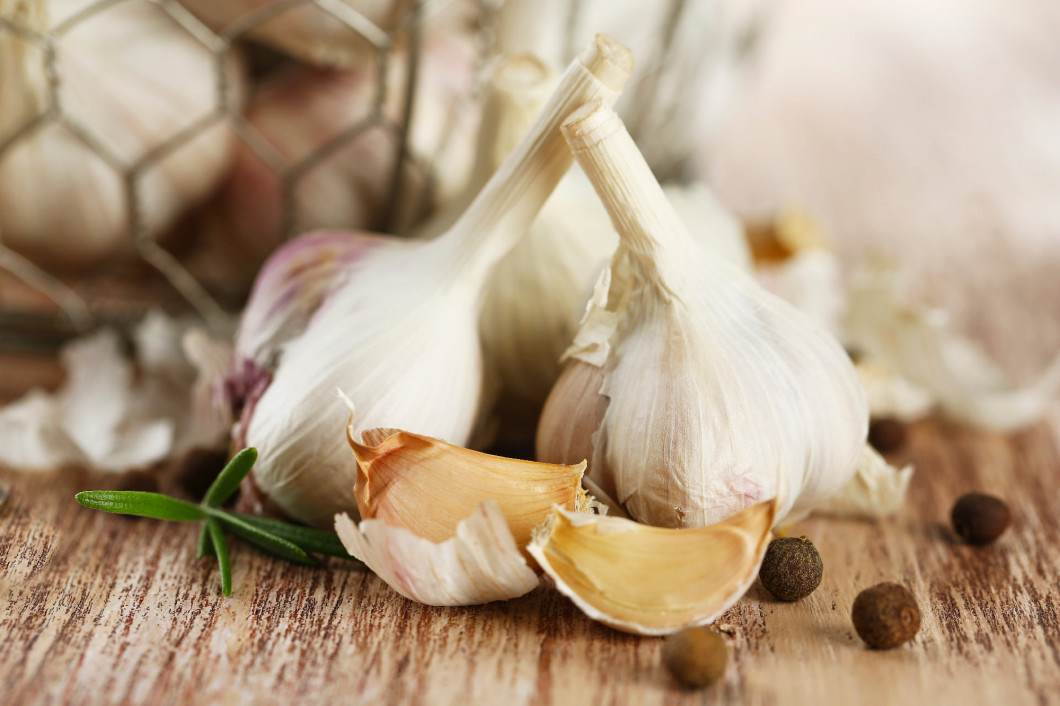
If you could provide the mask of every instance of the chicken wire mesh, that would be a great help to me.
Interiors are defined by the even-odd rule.
[[[45,129],[62,128],[118,176],[124,196],[124,237],[132,248],[89,272],[72,278],[9,247],[0,229],[0,349],[53,348],[65,339],[101,324],[124,326],[140,318],[148,306],[161,304],[172,310],[189,309],[217,328],[229,319],[217,296],[164,241],[165,231],[151,225],[145,215],[144,181],[160,164],[206,132],[222,124],[268,168],[279,184],[283,239],[301,232],[299,191],[319,167],[370,130],[380,129],[392,136],[393,169],[385,176],[387,197],[380,228],[393,233],[411,167],[423,178],[428,195],[434,190],[437,165],[429,156],[411,154],[408,141],[422,65],[420,52],[423,31],[453,0],[409,0],[387,30],[341,0],[274,0],[214,29],[178,0],[69,0],[78,6],[49,26],[35,27],[21,15],[22,3],[0,3],[0,31],[37,49],[46,79],[44,109],[0,137],[0,160]],[[88,24],[131,4],[147,5],[208,50],[213,64],[212,108],[138,155],[123,153],[67,106],[64,90],[66,81],[60,56],[68,37]],[[248,119],[232,85],[231,58],[279,18],[309,9],[365,44],[375,76],[373,103],[364,115],[310,150],[292,159],[280,152]],[[497,16],[504,0],[469,0],[474,12],[475,80],[458,111],[479,100],[485,68],[494,54]],[[687,0],[672,0],[659,30],[663,39],[655,56],[648,57],[648,74],[669,60],[668,50]],[[566,59],[576,50],[571,29],[583,8],[584,0],[572,0],[564,8],[569,20],[562,44]],[[405,50],[408,67],[400,86],[387,80],[396,48]],[[383,105],[396,98],[401,102],[396,119],[387,115]],[[634,129],[647,123],[651,116],[635,112],[630,123]],[[652,95],[659,90],[658,82],[648,81],[641,86]],[[446,128],[439,144],[439,153],[448,137]],[[637,100],[630,103],[646,105],[652,101]],[[64,238],[78,238],[75,231]]]

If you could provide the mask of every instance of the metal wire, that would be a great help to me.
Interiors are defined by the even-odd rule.
[[[160,245],[145,219],[142,182],[148,170],[218,124],[225,123],[244,144],[279,180],[284,203],[283,236],[293,236],[298,224],[298,187],[314,170],[369,129],[382,127],[397,137],[387,210],[387,223],[392,223],[402,195],[404,164],[421,171],[429,190],[435,182],[433,160],[410,155],[407,130],[413,113],[421,26],[453,0],[413,0],[407,13],[389,33],[340,0],[276,0],[245,15],[219,31],[213,31],[176,0],[147,0],[213,54],[215,70],[214,109],[132,161],[117,153],[63,105],[64,78],[56,49],[61,38],[88,20],[127,0],[96,0],[46,31],[37,31],[10,18],[0,17],[0,32],[10,32],[41,49],[47,82],[46,107],[0,141],[0,157],[47,126],[60,125],[111,168],[125,186],[128,236],[140,261],[149,265],[176,294],[208,323],[221,327],[227,316],[221,306],[173,254]],[[311,6],[363,38],[374,51],[377,71],[373,105],[365,118],[351,125],[320,147],[291,163],[238,111],[229,82],[229,55],[235,45],[261,26],[288,11]],[[55,304],[57,316],[26,311],[0,291],[0,347],[26,347],[10,338],[43,328],[76,333],[127,315],[127,305],[114,312],[111,303],[92,301],[92,293],[102,277],[113,276],[113,267],[106,267],[70,285],[7,247],[0,232],[0,268]],[[408,48],[410,68],[406,73],[406,85],[399,89],[403,97],[402,118],[396,123],[385,118],[383,107],[388,98],[388,66],[398,36]],[[477,0],[480,13],[478,44],[481,68],[492,44],[492,25],[500,0]]]

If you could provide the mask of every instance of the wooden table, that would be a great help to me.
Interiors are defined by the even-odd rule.
[[[518,600],[472,608],[434,609],[403,599],[370,573],[336,560],[316,570],[285,564],[233,543],[234,594],[222,599],[215,564],[194,558],[197,527],[123,518],[83,509],[72,500],[76,490],[102,486],[106,480],[74,469],[39,476],[0,471],[9,498],[0,512],[0,704],[57,703],[247,703],[580,704],[1000,704],[1060,704],[1060,414],[1055,410],[1044,422],[1011,437],[968,431],[931,420],[915,424],[896,462],[917,464],[908,505],[894,517],[878,523],[813,518],[794,529],[815,539],[825,563],[825,577],[817,592],[795,605],[773,601],[758,585],[720,620],[735,657],[723,683],[700,693],[677,689],[659,663],[662,640],[621,634],[590,621],[554,590],[545,586]],[[856,592],[885,579],[910,586],[924,611],[922,628],[914,643],[885,653],[867,649],[853,631],[848,615]],[[976,488],[1005,496],[1014,511],[1014,527],[995,545],[977,548],[959,543],[948,527],[948,511],[957,495]],[[31,380],[55,383],[47,364],[2,362],[0,394]]]

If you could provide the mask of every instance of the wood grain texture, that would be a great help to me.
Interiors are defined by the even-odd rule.
[[[896,516],[879,524],[814,518],[794,528],[817,541],[826,567],[822,586],[798,604],[776,603],[758,585],[719,621],[731,634],[734,662],[723,683],[701,693],[677,690],[659,663],[660,640],[625,635],[593,623],[551,588],[541,588],[522,599],[474,608],[446,609],[426,607],[401,598],[372,575],[337,560],[315,570],[284,564],[234,544],[234,595],[224,600],[213,562],[194,559],[196,527],[105,515],[76,506],[73,493],[107,481],[75,470],[41,476],[0,472],[10,497],[0,516],[0,703],[127,702],[287,703],[291,701],[436,704],[627,704],[723,703],[732,704],[1056,703],[1060,695],[1060,524],[1057,514],[1060,426],[1057,416],[1009,439],[925,421],[911,427],[908,445],[897,459],[918,464],[909,505]],[[924,612],[923,628],[913,644],[886,653],[867,650],[851,629],[849,609],[858,590],[885,579],[910,586]],[[1012,503],[1015,525],[995,545],[976,548],[959,543],[948,527],[948,511],[955,497],[972,488],[995,492]]]

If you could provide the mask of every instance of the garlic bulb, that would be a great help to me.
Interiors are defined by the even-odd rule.
[[[845,319],[845,326],[851,341],[871,361],[890,373],[888,389],[893,399],[899,396],[906,404],[928,397],[950,418],[978,427],[999,431],[1012,431],[1036,422],[1060,393],[1060,354],[1035,380],[1023,385],[1015,384],[974,344],[950,331],[946,313],[910,304],[901,297],[901,282],[897,268],[873,261],[859,272],[851,288],[850,303]]]
[[[334,528],[347,550],[367,565],[382,579],[403,596],[427,605],[446,606],[472,605],[518,597],[536,588],[539,582],[536,574],[527,564],[506,526],[502,514],[495,500],[485,500],[469,517],[459,522],[454,536],[439,544],[417,536],[409,530],[387,526],[382,520],[368,519],[355,524],[345,512],[335,515]]]
[[[190,259],[189,267],[202,279],[244,293],[260,264],[283,242],[288,225],[298,232],[322,227],[373,230],[383,228],[398,151],[398,125],[402,115],[409,54],[395,50],[388,57],[386,86],[380,86],[378,68],[370,63],[339,72],[294,67],[270,80],[255,94],[245,118],[264,142],[265,149],[240,142],[233,171],[220,192],[189,225],[200,244]],[[451,200],[463,188],[471,169],[471,143],[478,118],[466,103],[472,91],[475,53],[473,44],[464,37],[430,34],[424,37],[414,112],[409,134],[411,161],[402,164],[402,193],[394,228],[405,233],[432,206],[429,179],[439,201]],[[377,115],[374,106],[382,89],[386,98]]]
[[[700,528],[670,529],[651,527],[624,519],[572,513],[556,508],[548,524],[536,532],[528,551],[564,594],[589,616],[619,630],[646,635],[665,635],[686,627],[709,623],[736,602],[754,581],[770,539],[777,506],[772,500],[748,508],[715,525]]]
[[[321,67],[352,68],[371,61],[378,50],[389,45],[387,33],[393,31],[409,14],[413,4],[406,0],[338,0],[326,10],[311,1],[270,11],[268,7],[281,5],[275,0],[179,0],[211,29],[221,32],[235,26],[246,27],[246,36],[253,40],[269,45],[307,63]],[[475,18],[473,4],[462,0],[446,4],[439,16],[426,18],[433,25],[444,24],[449,31],[466,31]]]
[[[155,235],[171,224],[186,208],[210,194],[228,167],[232,154],[232,136],[224,123],[206,123],[185,141],[182,134],[216,110],[216,60],[209,50],[172,20],[163,9],[147,3],[123,3],[85,19],[63,32],[54,57],[57,88],[51,89],[42,48],[24,35],[9,31],[0,33],[0,147],[12,140],[0,154],[0,229],[4,243],[48,267],[89,270],[120,252],[133,250],[127,188],[122,174],[136,169],[135,182],[145,227]],[[0,16],[33,32],[49,32],[54,17],[72,14],[78,4],[75,0],[0,0]],[[242,79],[238,56],[233,50],[222,64],[238,104]],[[39,115],[46,118],[33,129],[28,127]]]
[[[539,426],[538,459],[561,464],[585,453],[590,460],[588,476],[637,520],[665,527],[702,527],[778,494],[778,482],[787,487],[776,518],[805,513],[844,486],[855,472],[867,436],[868,408],[851,361],[839,343],[802,313],[762,289],[751,277],[691,240],[614,111],[597,103],[579,111],[563,126],[568,142],[611,216],[621,242],[601,280],[568,356],[573,359],[550,394]],[[584,398],[585,390],[596,390],[596,400]]]
[[[262,455],[253,476],[257,486],[291,517],[316,525],[330,525],[334,513],[355,508],[353,493],[355,466],[341,435],[344,412],[333,395],[336,387],[346,392],[357,407],[357,434],[370,428],[403,428],[464,445],[475,424],[482,387],[482,366],[477,327],[483,285],[497,262],[515,244],[572,161],[557,126],[577,105],[595,98],[615,99],[632,67],[632,57],[622,45],[601,35],[570,65],[551,100],[518,147],[460,219],[445,234],[427,242],[389,239],[381,236],[354,235],[371,244],[363,255],[341,270],[300,334],[284,343],[276,369],[247,422],[247,443],[257,447]]]
[[[865,446],[855,477],[842,489],[814,511],[820,514],[861,519],[880,518],[895,512],[903,505],[913,473],[913,467],[909,465],[899,469],[892,467],[870,446]]]

